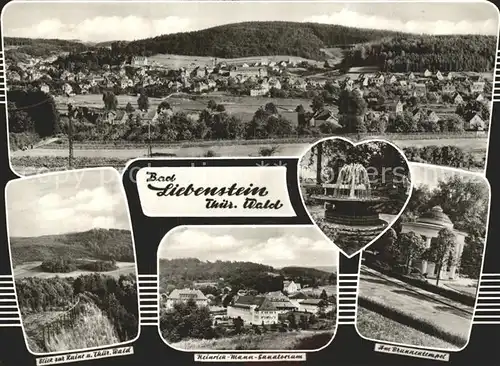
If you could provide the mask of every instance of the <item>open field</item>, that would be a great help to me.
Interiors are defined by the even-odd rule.
[[[324,289],[328,296],[337,296],[337,286],[333,285],[329,285],[327,286],[320,286],[317,288],[304,288],[299,291],[302,292],[306,294],[310,294],[318,296],[322,293]]]
[[[196,67],[204,67],[213,66],[214,62],[214,57],[206,56],[192,56],[168,54],[158,54],[148,58],[151,64],[156,63],[170,69],[174,69],[182,67],[186,67],[188,69],[192,69]],[[224,58],[217,58],[217,62],[224,62],[229,65],[241,65],[245,63],[252,67],[251,63],[262,62],[262,61],[273,62],[290,61],[299,63],[305,61],[311,64],[315,64],[319,66],[323,66],[324,62],[294,56],[280,55],[271,55],[267,56],[257,56],[237,58],[228,59]]]
[[[192,99],[186,96],[184,97],[179,93],[169,98],[149,98],[150,110],[154,110],[163,100],[167,100],[174,112],[197,113],[206,108],[209,100],[213,100],[219,104],[223,104],[228,113],[237,117],[244,122],[250,121],[258,108],[269,103],[274,103],[278,108],[283,117],[291,121],[293,125],[297,125],[297,114],[294,109],[299,105],[303,105],[308,110],[311,101],[306,99],[256,97],[244,96],[240,97],[228,95],[221,92],[210,92]],[[61,113],[67,113],[67,104],[70,99],[73,106],[78,106],[92,108],[103,108],[102,94],[86,94],[84,95],[76,95],[70,98],[57,96],[55,97],[57,109]],[[131,95],[117,95],[118,103],[118,108],[124,108],[129,102],[135,107],[137,107],[137,96]]]
[[[210,340],[196,339],[188,339],[175,343],[168,344],[175,349],[188,350],[313,350],[318,349],[324,346],[331,340],[334,335],[333,331],[328,332],[322,331],[300,331],[298,332],[289,332],[285,333],[279,332],[271,332],[260,335],[244,335]]]
[[[360,334],[370,339],[396,343],[396,344],[415,345],[426,347],[449,349],[455,349],[456,346],[440,339],[419,331],[411,327],[399,323],[373,311],[368,310],[362,307],[358,307],[357,314],[357,322],[356,326]]]
[[[43,263],[40,261],[35,262],[29,262],[18,265],[14,268],[14,278],[17,280],[26,277],[33,277],[44,278],[61,277],[65,278],[72,277],[76,277],[83,275],[94,273],[91,271],[79,270],[71,272],[65,273],[56,273],[44,272],[39,266]],[[135,263],[125,262],[116,262],[116,264],[119,268],[115,270],[106,272],[99,272],[99,273],[117,278],[121,276],[121,275],[134,274],[136,273],[136,267]]]

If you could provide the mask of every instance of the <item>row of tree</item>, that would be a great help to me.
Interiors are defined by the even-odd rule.
[[[452,145],[439,146],[431,145],[432,146],[416,147],[407,147],[403,149],[408,160],[414,162],[428,163],[437,165],[448,166],[457,168],[476,169],[481,169],[485,167],[486,151],[482,151],[482,157],[478,158],[471,152],[466,152],[460,147]]]

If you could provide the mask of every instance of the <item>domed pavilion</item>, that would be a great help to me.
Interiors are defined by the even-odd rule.
[[[413,232],[419,235],[425,240],[427,248],[430,248],[437,238],[440,229],[447,228],[454,232],[456,237],[455,259],[454,263],[457,263],[461,257],[465,241],[466,234],[454,229],[454,225],[450,218],[443,211],[440,206],[435,206],[430,210],[421,215],[415,222],[411,222],[403,223],[402,228],[403,233]],[[423,260],[417,260],[412,263],[412,266],[418,268],[423,274],[427,274],[428,277],[433,278],[437,276],[437,269],[434,262]],[[441,272],[441,279],[457,279],[457,264],[448,267],[444,267]]]

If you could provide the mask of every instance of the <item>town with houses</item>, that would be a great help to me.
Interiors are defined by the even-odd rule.
[[[336,311],[336,296],[324,293],[316,294],[307,287],[303,289],[300,284],[290,280],[284,280],[282,290],[259,294],[254,291],[240,290],[235,294],[231,296],[231,288],[227,286],[219,289],[223,297],[218,301],[214,294],[204,294],[199,288],[216,285],[216,283],[204,281],[195,282],[191,288],[174,289],[170,294],[161,294],[161,302],[165,311],[173,311],[176,304],[192,301],[199,307],[208,307],[213,320],[214,324],[232,324],[233,319],[241,319],[244,325],[275,325],[282,322],[288,323],[290,314],[296,316],[326,316]],[[233,297],[226,307],[221,306],[220,301],[224,304],[224,299],[229,296]]]
[[[286,59],[274,61],[264,58],[254,62],[218,61],[217,57],[197,65],[195,61],[178,68],[169,68],[144,56],[136,56],[119,66],[104,65],[101,71],[82,70],[75,72],[57,66],[57,56],[43,59],[32,57],[26,62],[7,66],[7,84],[10,89],[29,83],[36,85],[42,92],[59,97],[58,101],[69,101],[71,97],[87,95],[99,95],[106,89],[117,95],[138,95],[139,90],[143,89],[154,97],[165,98],[172,94],[179,93],[185,97],[233,95],[259,98],[301,98],[308,99],[327,90],[334,96],[344,90],[358,92],[368,105],[364,118],[368,120],[380,119],[388,121],[390,117],[409,112],[414,120],[424,119],[432,125],[456,113],[457,107],[468,103],[475,106],[476,110],[464,112],[460,117],[463,121],[460,130],[487,131],[489,121],[479,110],[484,107],[491,113],[491,82],[480,73],[460,72],[445,72],[426,70],[422,73],[408,73],[366,72],[361,68],[343,74],[327,61],[322,65],[309,61]],[[339,126],[338,110],[326,104],[307,122],[316,127],[325,123],[334,128]],[[117,110],[105,111],[102,107],[94,109],[109,123],[124,123],[129,119],[123,104]],[[157,120],[159,111],[153,107],[145,120]],[[60,102],[57,109],[66,110],[66,103]],[[190,113],[191,117],[197,118],[198,113]],[[292,114],[297,112],[291,109]]]

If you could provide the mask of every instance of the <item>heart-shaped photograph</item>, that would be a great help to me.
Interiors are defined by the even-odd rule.
[[[328,239],[332,241],[344,255],[351,258],[374,242],[390,228],[404,210],[411,196],[412,184],[408,162],[403,152],[389,141],[375,139],[354,143],[344,138],[330,137],[317,142],[308,149],[299,160],[298,176],[303,203],[311,219]]]

